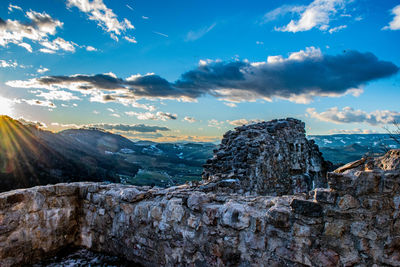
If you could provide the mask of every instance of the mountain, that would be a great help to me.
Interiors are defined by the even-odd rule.
[[[336,134],[334,135],[311,135],[307,138],[313,139],[319,147],[320,151],[322,152],[325,159],[331,161],[335,166],[339,166],[349,162],[357,160],[365,155],[373,156],[382,154],[390,149],[400,148],[400,144],[393,139],[389,134]],[[398,135],[393,136],[399,140],[400,140],[400,136]]]
[[[36,126],[24,124],[7,116],[0,116],[0,191],[6,191],[11,189],[63,182],[82,181],[97,181],[118,182],[137,185],[155,185],[164,187],[184,183],[189,180],[201,180],[202,166],[211,155],[215,145],[206,143],[199,144],[195,143],[179,143],[175,144],[147,142],[133,142],[127,138],[98,129],[70,129],[55,133],[37,128]]]
[[[134,149],[134,144],[127,139],[113,134],[96,130],[69,130],[55,134],[51,132],[42,130],[30,125],[25,125],[18,121],[6,116],[0,116],[0,191],[5,191],[17,188],[53,183],[77,181],[102,181],[119,182],[121,174],[135,176],[140,166],[125,161],[123,157],[116,155],[108,155],[106,151],[131,144]]]

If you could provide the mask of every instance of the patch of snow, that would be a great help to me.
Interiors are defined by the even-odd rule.
[[[131,149],[127,148],[122,148],[120,151],[120,153],[127,154],[132,154],[136,152]]]
[[[238,179],[226,179],[222,180],[222,181],[230,183],[236,182],[240,182],[239,181]]]

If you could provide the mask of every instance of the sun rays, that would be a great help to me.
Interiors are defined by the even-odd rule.
[[[0,136],[1,138],[0,143],[1,151],[3,152],[0,156],[1,160],[0,169],[1,173],[13,173],[19,176],[23,180],[25,171],[31,172],[33,171],[30,160],[31,157],[38,157],[39,153],[37,147],[37,139],[33,133],[16,121],[6,116],[0,116]]]

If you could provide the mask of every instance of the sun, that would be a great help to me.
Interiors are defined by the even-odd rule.
[[[5,115],[12,116],[13,114],[13,102],[10,100],[1,96],[0,97],[0,115]]]

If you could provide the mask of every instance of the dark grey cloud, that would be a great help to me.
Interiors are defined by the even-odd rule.
[[[100,128],[106,130],[112,130],[124,132],[132,132],[149,133],[153,133],[161,131],[170,131],[170,129],[166,127],[160,126],[154,126],[142,124],[131,125],[127,124],[111,124],[101,123],[99,124],[92,124],[85,126],[87,127]]]
[[[15,87],[56,89],[61,88],[68,88],[72,90],[92,90],[111,91],[108,95],[103,97],[105,101],[121,98],[153,98],[194,99],[207,94],[230,101],[244,101],[248,100],[282,98],[297,102],[307,102],[316,96],[339,96],[361,87],[369,82],[396,74],[399,68],[391,62],[378,59],[374,54],[355,51],[347,51],[335,56],[329,55],[322,55],[320,50],[312,47],[305,50],[293,53],[287,59],[280,56],[269,57],[267,61],[261,62],[236,61],[232,62],[214,61],[201,61],[197,68],[182,74],[179,80],[172,83],[157,75],[151,74],[142,76],[136,75],[126,79],[118,78],[111,74],[60,76],[47,76],[26,81],[11,81],[6,84]],[[112,91],[118,91],[118,95],[112,95]]]
[[[177,115],[176,114],[172,114],[167,112],[158,112],[157,114],[162,117],[164,117],[168,119],[175,120],[177,119]]]
[[[109,74],[99,74],[91,76],[85,75],[59,76],[46,76],[38,79],[39,83],[45,85],[49,86],[56,85],[63,85],[67,86],[69,84],[77,84],[77,89],[84,90],[99,89],[108,90],[112,90],[124,88],[124,80],[115,77]]]

